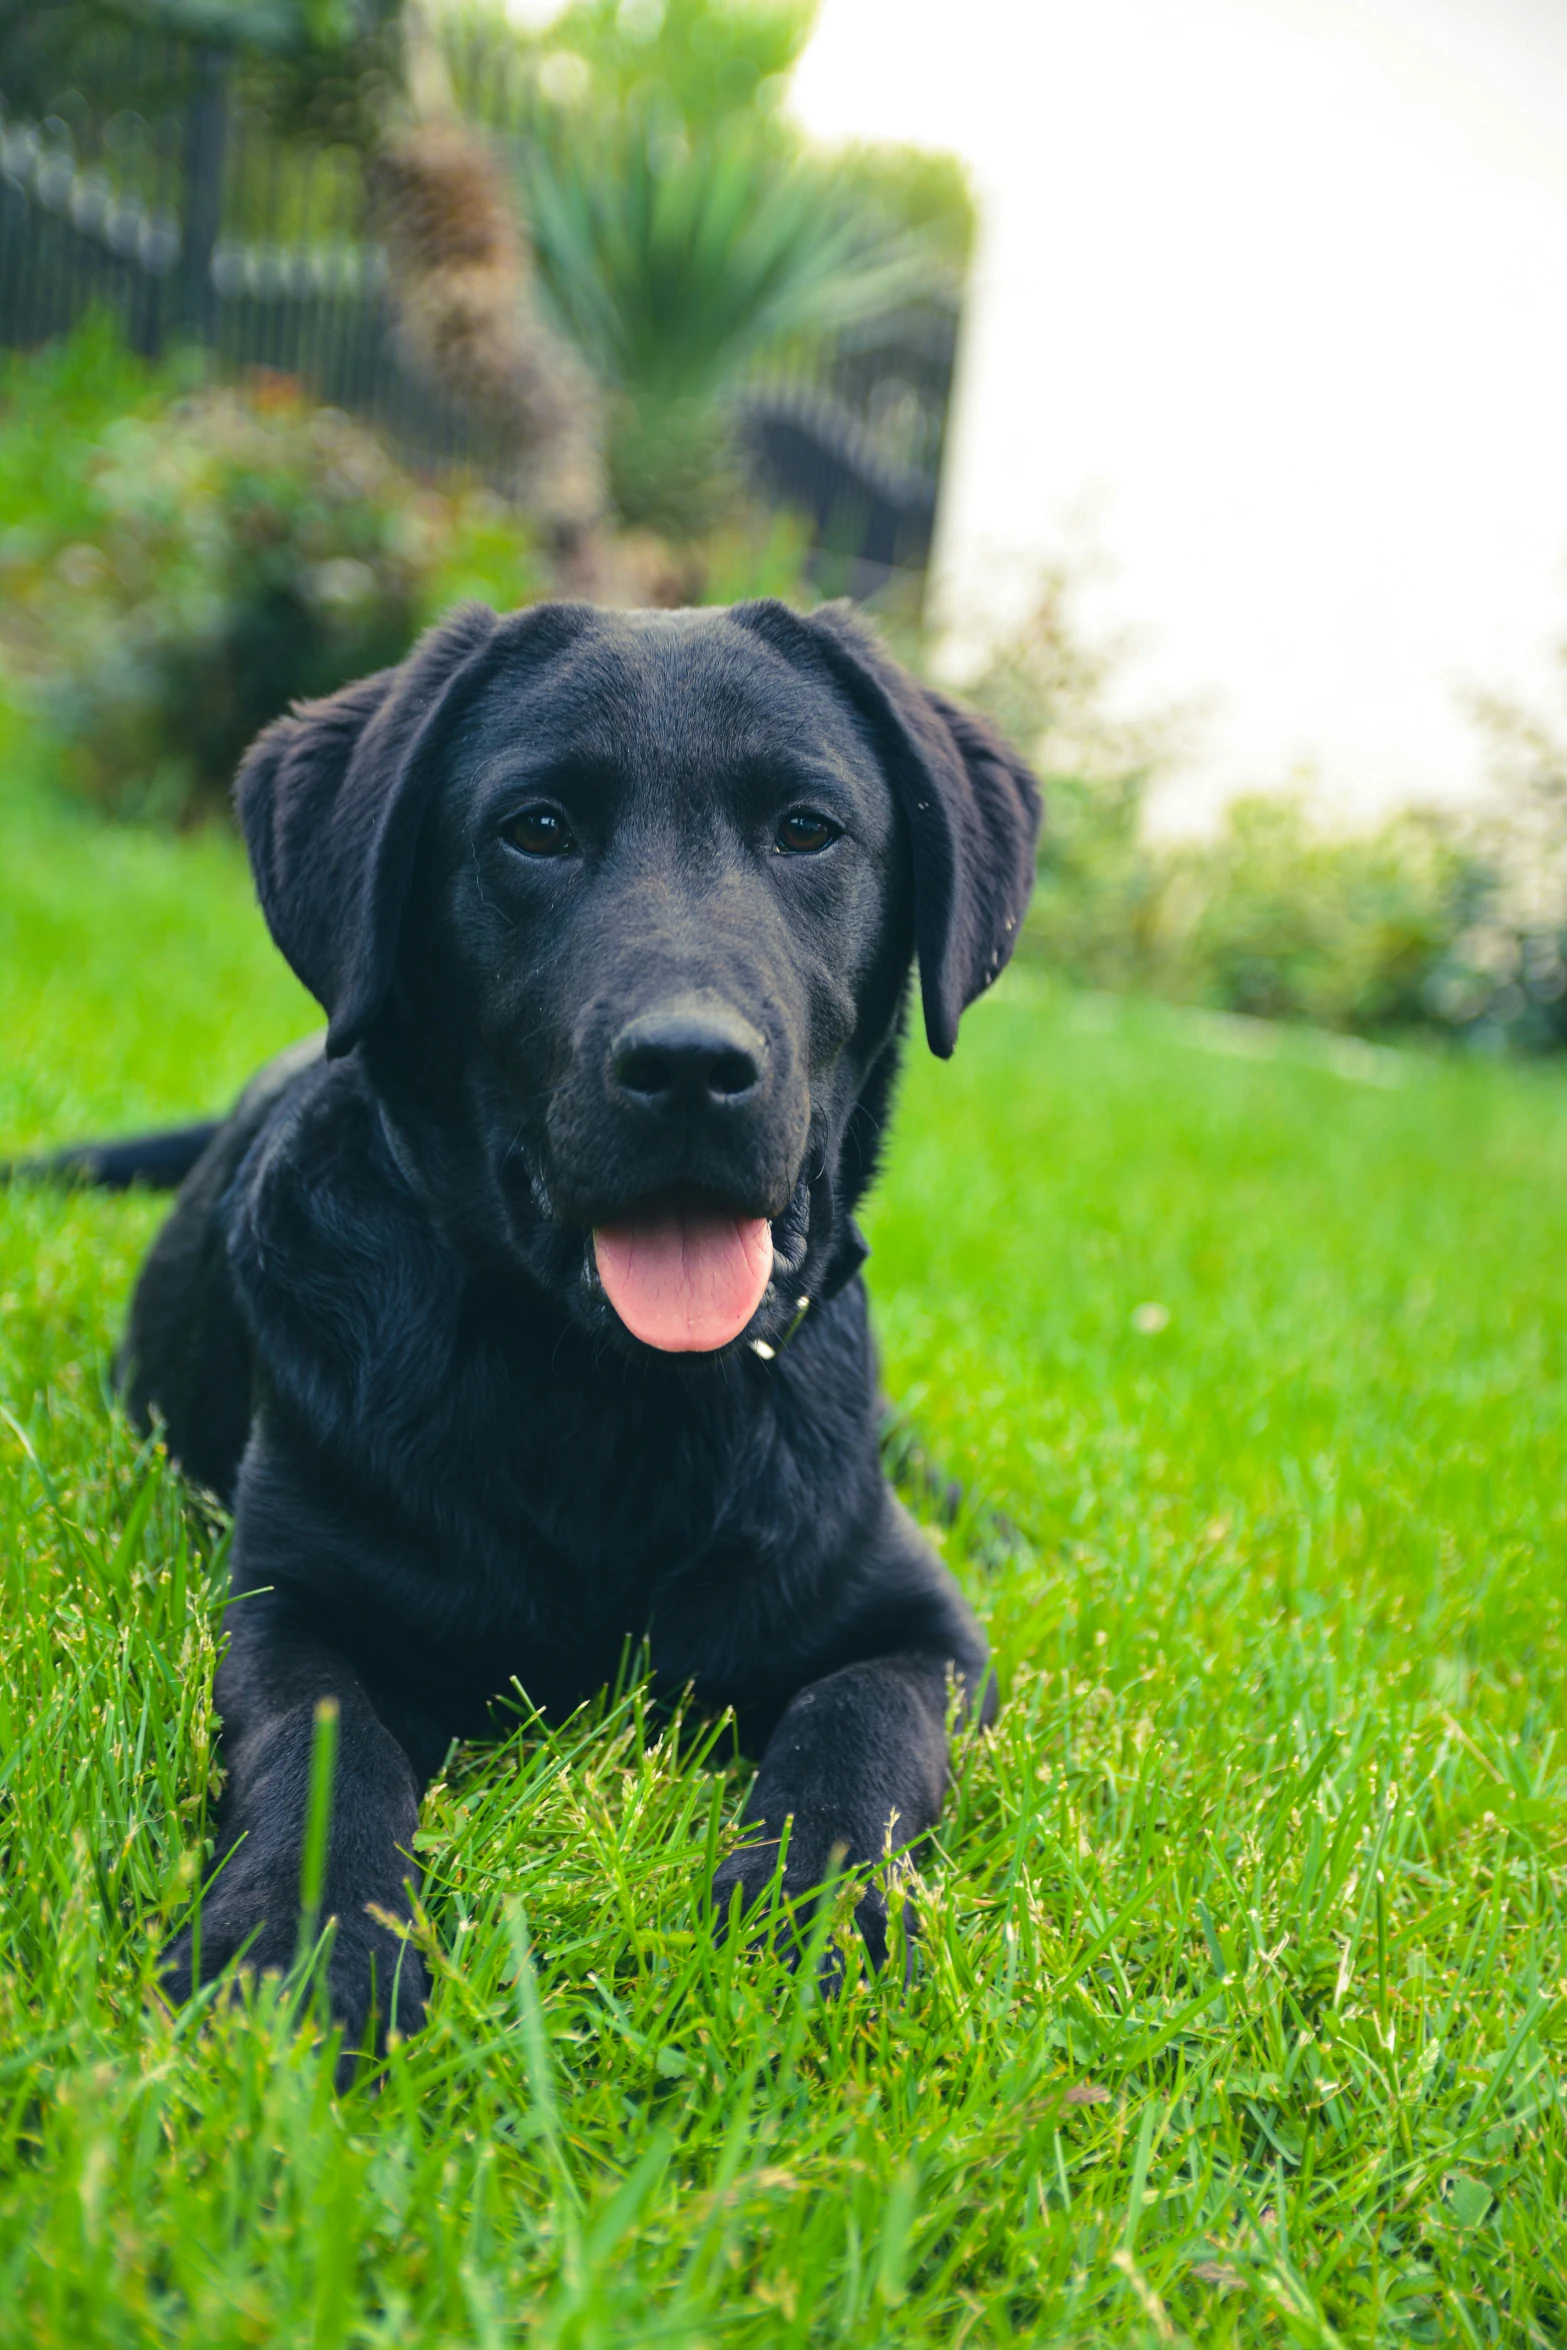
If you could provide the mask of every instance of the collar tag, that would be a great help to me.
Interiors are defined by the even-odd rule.
[[[775,1345],[760,1339],[754,1339],[749,1342],[751,1350],[763,1362],[773,1362],[799,1330],[812,1302],[808,1296],[802,1296],[797,1299],[794,1315]]]

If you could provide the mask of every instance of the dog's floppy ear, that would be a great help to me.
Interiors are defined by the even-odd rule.
[[[927,1036],[932,1051],[944,1058],[953,1052],[961,1013],[999,974],[1011,956],[1032,889],[1041,810],[1038,784],[1025,763],[984,719],[919,684],[896,664],[846,603],[830,604],[803,618],[775,601],[736,607],[732,616],[793,659],[807,651],[828,672],[868,724],[906,818],[912,847],[916,942]]]
[[[404,662],[280,718],[257,739],[241,766],[234,795],[264,915],[279,950],[328,1014],[327,1053],[349,1052],[370,1027],[387,997],[422,822],[440,764],[438,751],[453,721],[499,664],[534,637],[544,646],[572,631],[573,607],[537,606],[501,621],[485,606],[468,604],[422,638]]]
[[[234,796],[263,912],[274,940],[295,972],[329,1015],[327,1052],[342,1055],[363,1036],[385,999],[419,831],[436,762],[430,755],[461,680],[486,659],[497,624],[493,612],[470,605],[424,637],[400,666],[363,679],[320,701],[301,704],[263,732],[241,763]]]

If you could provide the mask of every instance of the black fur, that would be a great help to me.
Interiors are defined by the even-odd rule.
[[[195,1169],[140,1279],[125,1354],[134,1407],[162,1411],[174,1453],[236,1507],[230,1643],[217,1683],[227,1781],[200,1965],[291,1961],[314,1704],[335,1697],[342,1722],[324,1908],[338,1919],[328,1981],[351,2050],[423,2012],[422,1966],[374,1912],[406,1917],[418,1797],[454,1736],[484,1736],[513,1681],[547,1714],[569,1710],[614,1675],[626,1639],[647,1639],[659,1687],[736,1711],[742,1744],[761,1761],[746,1813],[751,1839],[717,1873],[716,1904],[765,1886],[787,1821],[790,1893],[923,1835],[944,1795],[949,1701],[991,1709],[984,1640],[955,1586],[881,1475],[874,1365],[854,1222],[889,1110],[914,957],[932,1046],[950,1052],[961,1011],[1006,962],[1030,889],[1039,804],[1031,777],[984,725],[903,676],[850,616],[757,604],[722,613],[611,616],[572,606],[459,614],[395,669],[277,723],[246,759],[237,804],[273,937],[329,1015],[325,1054],[262,1075]],[[742,1338],[713,1355],[660,1355],[625,1332],[595,1279],[591,1229],[677,1181],[772,1220],[776,1278]],[[636,1090],[625,1057],[645,1034],[706,1037],[744,1065],[727,1092]],[[507,830],[542,801],[571,826],[570,854],[524,855]],[[779,820],[806,805],[843,827],[820,854],[779,854]],[[872,1887],[858,1909],[873,1958],[885,1955],[885,1907]],[[190,1936],[171,1962],[175,1989],[190,1988]]]

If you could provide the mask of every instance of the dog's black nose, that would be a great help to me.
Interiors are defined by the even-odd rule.
[[[737,1014],[720,1005],[694,1001],[647,1013],[628,1024],[615,1039],[611,1052],[611,1072],[616,1088],[644,1107],[685,1111],[742,1107],[757,1093],[767,1059],[764,1038]]]

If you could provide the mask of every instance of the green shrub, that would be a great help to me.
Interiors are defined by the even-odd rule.
[[[1484,820],[1436,809],[1401,811],[1369,833],[1326,832],[1297,799],[1272,795],[1233,802],[1216,838],[1151,851],[1152,889],[1141,980],[1157,992],[1256,1017],[1296,1020],[1371,1035],[1426,1029],[1482,1050],[1550,1051],[1567,1046],[1567,930],[1529,914],[1510,886],[1508,866],[1517,828],[1503,812]]]
[[[1533,1047],[1567,1046],[1567,734],[1559,711],[1537,709],[1493,694],[1477,696],[1471,709],[1490,754],[1494,802],[1478,827],[1484,852],[1497,881],[1487,919],[1466,939],[1463,963],[1440,982],[1458,1012]],[[1558,646],[1556,668],[1559,695],[1567,685],[1567,646]],[[1483,1003],[1478,1015],[1470,1008],[1472,999]]]
[[[1368,833],[1327,831],[1297,797],[1254,795],[1231,803],[1212,838],[1170,841],[1148,831],[1149,788],[1179,754],[1179,716],[1166,712],[1137,724],[1116,717],[1118,653],[1083,634],[1068,574],[1048,573],[1034,608],[1016,633],[998,645],[969,691],[1032,755],[1045,784],[1047,820],[1023,952],[1083,987],[1145,990],[1243,1016],[1301,1021],[1372,1036],[1426,1030],[1487,1050],[1545,1051],[1567,1047],[1567,748],[1543,721],[1490,704],[1483,711],[1497,749],[1497,801],[1481,815],[1407,809]]]
[[[1115,715],[1118,647],[1092,641],[1079,618],[1077,580],[1059,565],[1044,572],[1032,607],[1014,631],[991,646],[985,668],[964,690],[1030,756],[1043,784],[1046,807],[1035,896],[1029,915],[1024,951],[1086,987],[1113,990],[1147,984],[1148,940],[1158,887],[1157,863],[1143,839],[1148,788],[1171,756],[1178,720],[1165,712],[1137,722]]]
[[[272,378],[224,388],[194,380],[190,361],[156,371],[130,360],[97,322],[63,344],[5,369],[0,436],[0,561],[5,587],[4,650],[8,665],[66,749],[68,769],[83,790],[117,810],[182,818],[221,800],[248,740],[296,697],[315,695],[401,657],[418,629],[459,594],[478,593],[506,608],[541,592],[542,576],[518,517],[482,491],[437,492],[404,474],[373,436],[338,412],[311,407],[291,380]]]
[[[1369,835],[1338,835],[1321,831],[1298,800],[1278,796],[1242,799],[1230,805],[1216,839],[1171,846],[1160,855],[1147,948],[1151,973],[1171,991],[1238,1013],[1371,1032],[1423,1024],[1441,1016],[1432,981],[1487,904],[1490,876],[1456,841],[1452,825],[1429,813],[1400,814]]]

